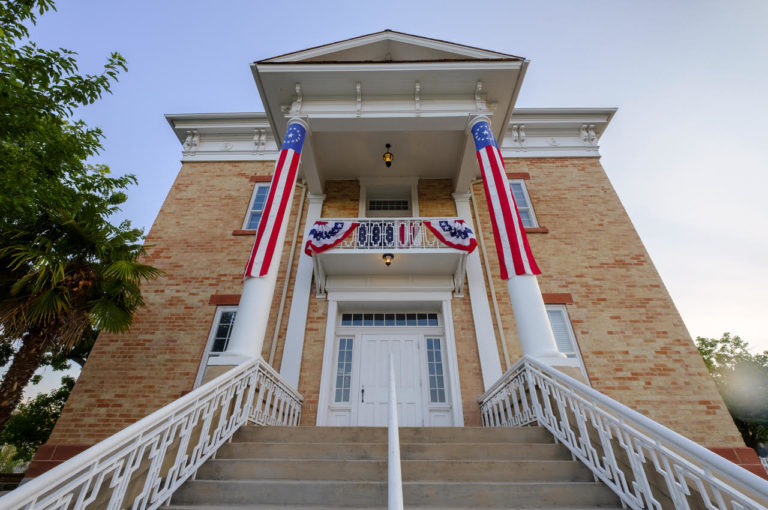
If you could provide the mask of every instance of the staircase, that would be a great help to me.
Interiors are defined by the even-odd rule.
[[[301,508],[387,508],[387,432],[385,428],[315,427],[261,427],[247,426],[238,431],[231,442],[222,446],[215,457],[201,466],[194,480],[187,481],[174,495],[168,509],[184,510],[234,507],[256,509]],[[604,485],[595,482],[591,471],[572,459],[567,449],[554,443],[551,435],[541,427],[515,428],[400,428],[404,503],[407,508],[568,508],[621,507],[618,497]]]

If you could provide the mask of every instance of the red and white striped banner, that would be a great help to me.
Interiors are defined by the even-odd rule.
[[[277,242],[295,184],[301,152],[306,133],[304,126],[297,122],[289,124],[272,180],[267,199],[257,230],[256,239],[250,257],[246,266],[244,277],[259,277],[267,274],[277,248]]]
[[[487,120],[478,120],[471,129],[482,174],[486,197],[488,203],[495,241],[500,264],[501,279],[509,279],[511,270],[516,275],[534,275],[541,274],[532,254],[523,225],[513,198],[505,171],[502,156]]]
[[[317,253],[321,253],[332,248],[337,245],[350,235],[359,224],[359,222],[347,221],[316,221],[309,233],[305,245],[305,253],[310,256]]]
[[[473,231],[468,227],[464,220],[425,220],[424,224],[439,240],[448,246],[471,253],[477,247],[477,242]]]

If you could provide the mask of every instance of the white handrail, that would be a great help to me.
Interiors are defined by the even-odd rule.
[[[768,502],[768,482],[692,441],[574,379],[529,357],[525,357],[514,365],[479,399],[484,426],[517,426],[536,422],[546,428],[600,479],[617,494],[625,505],[635,509],[672,507],[688,510],[692,499],[710,509],[765,509]]]
[[[109,508],[154,509],[167,502],[175,491],[243,425],[249,421],[264,425],[298,425],[303,397],[287,385],[273,369],[260,358],[247,361],[173,402],[0,498],[0,509],[65,509]]]
[[[397,400],[394,365],[392,352],[390,352],[389,357],[388,424],[388,510],[403,510],[403,498],[399,436],[398,423]]]

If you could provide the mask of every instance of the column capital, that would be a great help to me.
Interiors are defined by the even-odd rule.
[[[311,133],[311,131],[308,120],[310,118],[306,115],[292,115],[288,118],[287,125],[295,123],[299,124],[308,132],[306,133]]]
[[[460,202],[464,203],[468,203],[472,194],[469,192],[453,192],[452,196],[455,202],[459,203]]]
[[[466,131],[471,134],[472,128],[478,123],[484,121],[491,125],[491,118],[484,114],[470,114]]]
[[[324,194],[317,194],[309,192],[307,196],[309,203],[314,204],[322,204],[327,196]]]

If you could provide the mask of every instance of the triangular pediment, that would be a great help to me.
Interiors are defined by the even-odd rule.
[[[521,57],[424,37],[388,30],[383,31],[262,60],[258,64],[283,63],[358,63],[367,62],[376,63],[399,62],[458,61],[489,60],[523,60]]]

